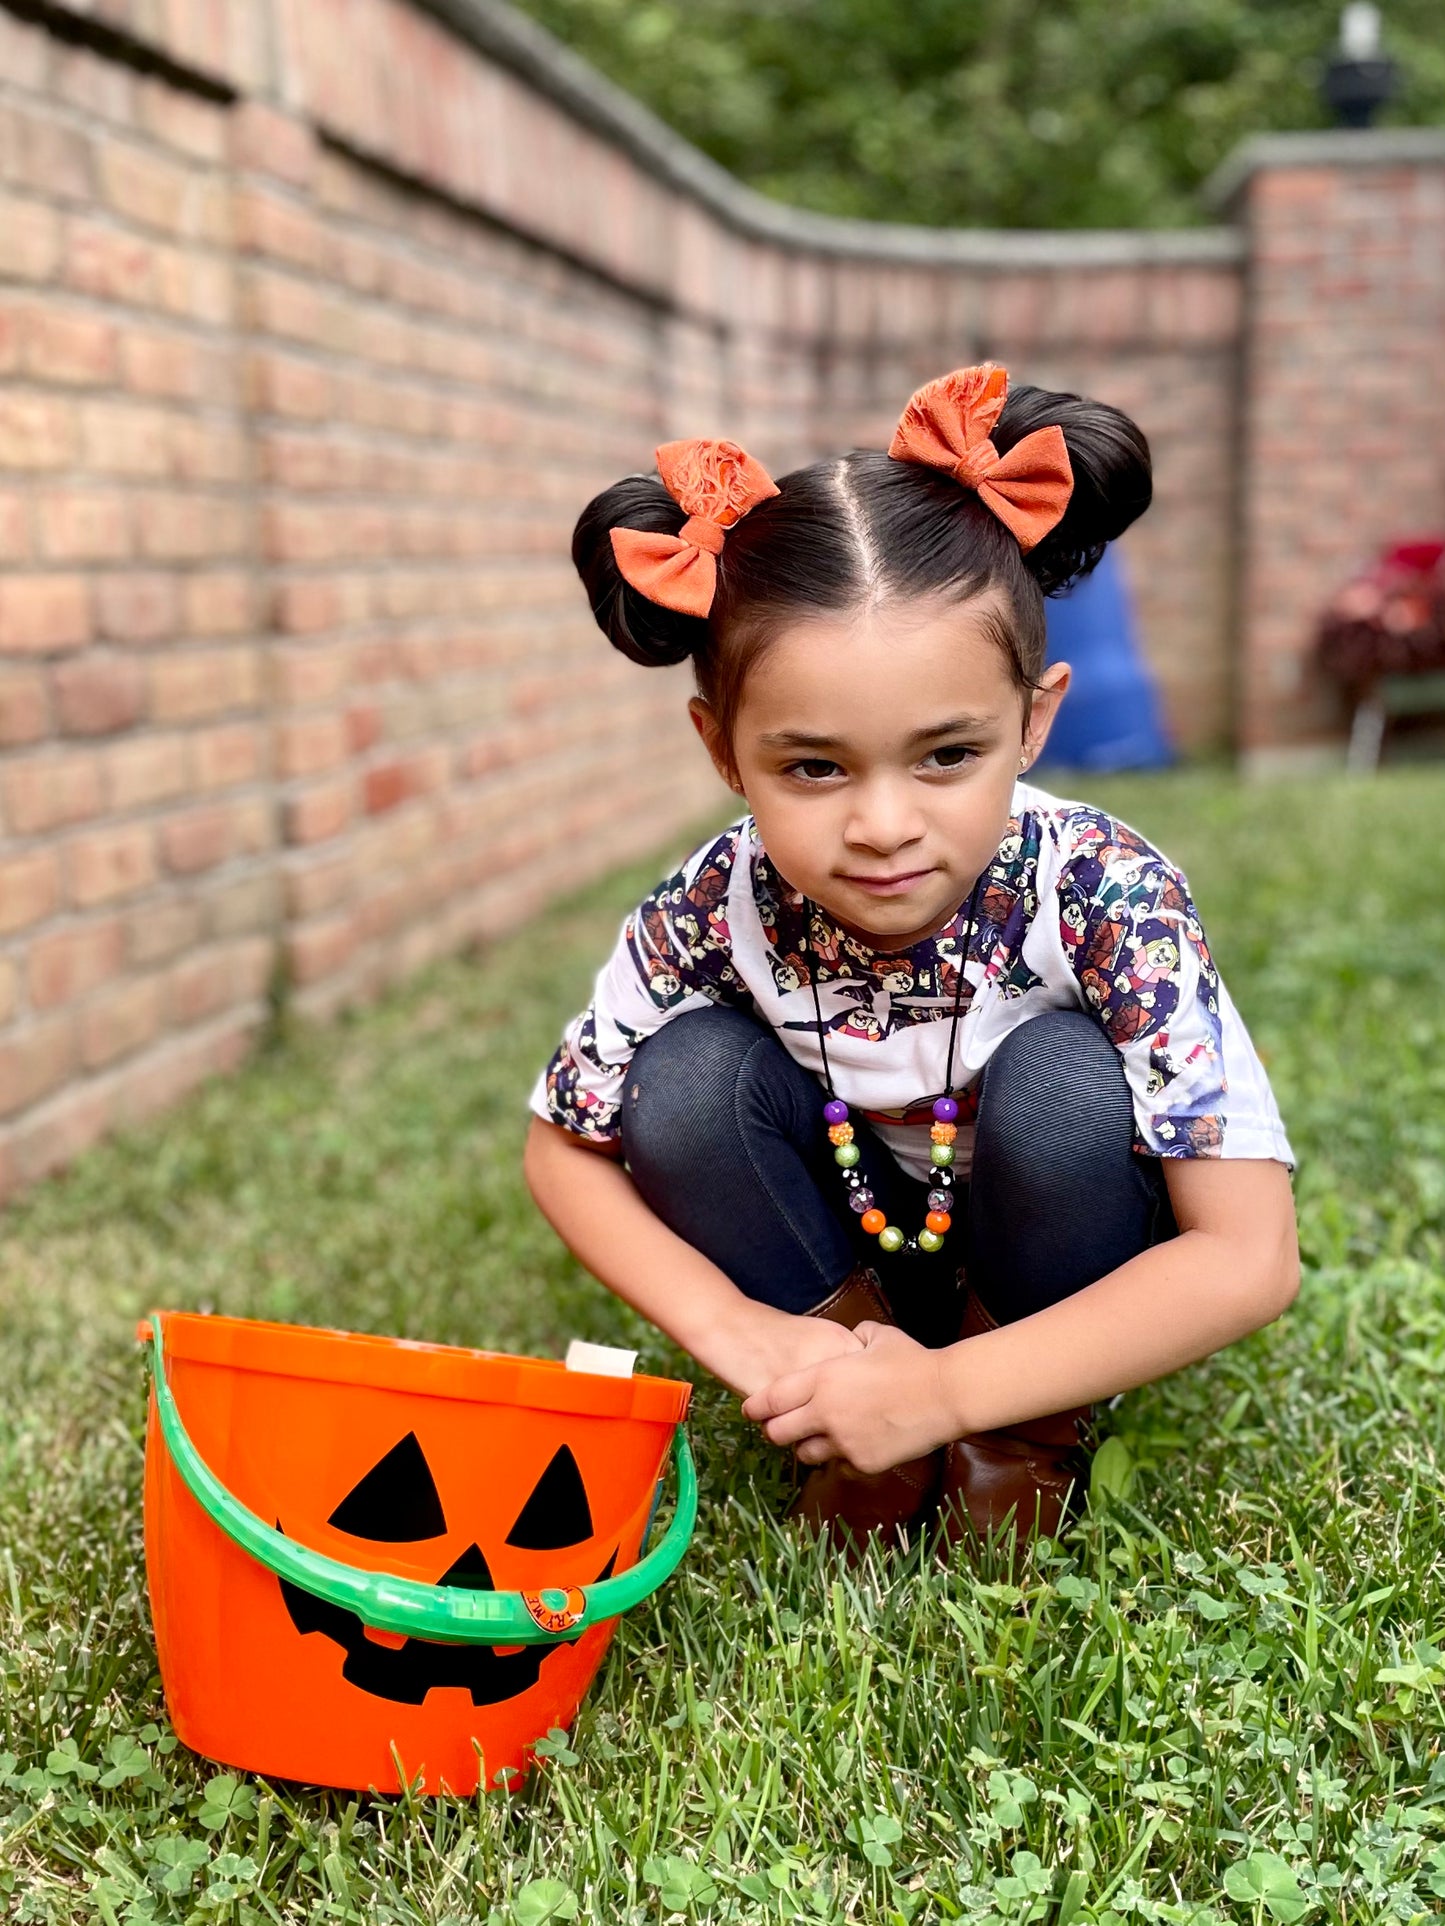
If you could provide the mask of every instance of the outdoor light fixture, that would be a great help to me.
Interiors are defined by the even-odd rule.
[[[1353,0],[1342,9],[1338,46],[1326,65],[1322,82],[1322,95],[1340,127],[1369,128],[1381,107],[1398,95],[1401,75],[1396,63],[1380,51],[1381,13],[1371,0]]]

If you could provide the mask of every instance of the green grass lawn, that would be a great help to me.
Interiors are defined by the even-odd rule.
[[[1287,1319],[1207,1364],[1124,1400],[1109,1420],[1135,1463],[1133,1484],[1007,1583],[1001,1566],[940,1574],[917,1559],[847,1573],[779,1529],[786,1468],[714,1384],[699,1385],[693,1427],[704,1491],[696,1544],[677,1578],[624,1624],[574,1732],[515,1797],[465,1801],[350,1798],[219,1775],[170,1738],[147,1617],[141,1547],[143,1380],[131,1328],[147,1306],[196,1307],[552,1354],[573,1334],[641,1347],[643,1368],[680,1374],[687,1362],[577,1270],[532,1208],[517,1171],[527,1086],[655,863],[618,877],[482,958],[437,968],[364,1018],[279,1040],[245,1071],[152,1128],[100,1150],[5,1216],[0,1250],[0,1915],[32,1921],[659,1921],[669,1917],[743,1921],[1406,1921],[1445,1912],[1445,1602],[1441,1599],[1445,1347],[1445,775],[1408,769],[1369,783],[1237,788],[1215,774],[1101,786],[1097,792],[1186,865],[1228,983],[1266,1057],[1296,1150],[1306,1283]]]

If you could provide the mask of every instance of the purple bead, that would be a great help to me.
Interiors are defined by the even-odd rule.
[[[825,1104],[823,1113],[826,1121],[829,1125],[836,1125],[845,1122],[848,1118],[849,1113],[847,1104],[841,1100],[835,1098]]]
[[[867,1187],[861,1187],[854,1191],[849,1200],[852,1209],[861,1215],[873,1207],[874,1203],[874,1195]]]
[[[932,1189],[928,1194],[927,1204],[930,1212],[950,1212],[954,1201],[951,1191],[942,1189]]]
[[[952,1122],[956,1120],[958,1113],[958,1106],[955,1100],[947,1096],[938,1098],[933,1104],[932,1112],[935,1119],[941,1122]]]

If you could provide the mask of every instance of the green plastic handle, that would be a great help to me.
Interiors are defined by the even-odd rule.
[[[171,1459],[188,1489],[214,1524],[262,1566],[320,1599],[356,1614],[366,1626],[395,1634],[445,1642],[506,1645],[559,1642],[644,1601],[675,1571],[688,1547],[696,1521],[698,1490],[695,1466],[683,1426],[678,1424],[672,1445],[678,1485],[675,1515],[661,1542],[628,1571],[584,1586],[535,1592],[480,1591],[423,1583],[345,1565],[299,1544],[249,1510],[214,1476],[188,1435],[167,1379],[160,1316],[152,1313],[151,1367],[160,1429]],[[540,1623],[537,1612],[550,1621],[565,1616],[565,1628]]]

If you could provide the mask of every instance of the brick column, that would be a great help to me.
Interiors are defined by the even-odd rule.
[[[1314,623],[1325,596],[1389,539],[1445,529],[1445,386],[1439,370],[1445,343],[1445,131],[1392,130],[1272,137],[1249,144],[1215,180],[1214,198],[1237,212],[1247,245],[1243,399],[1244,463],[1240,504],[1244,569],[1239,617],[1239,747],[1250,765],[1265,768],[1337,757],[1343,723],[1336,695],[1311,667]]]

